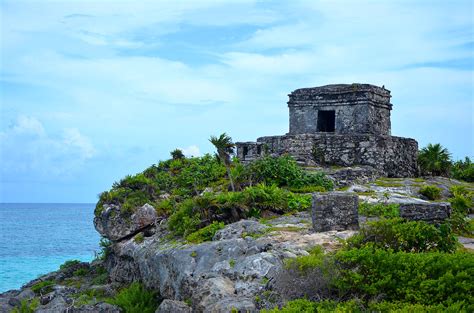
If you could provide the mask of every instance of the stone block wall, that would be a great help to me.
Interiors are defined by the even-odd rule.
[[[289,94],[289,99],[288,103],[290,116],[290,135],[301,134],[311,134],[318,133],[318,111],[335,111],[335,126],[334,133],[339,134],[367,134],[390,135],[390,111],[392,107],[390,103],[390,91],[376,86],[365,84],[353,84],[351,85],[330,85],[319,87],[298,89]]]
[[[265,155],[277,156],[290,153],[299,163],[306,165],[332,165],[345,166],[364,165],[371,166],[380,171],[380,175],[391,177],[412,177],[417,175],[417,156],[418,146],[416,141],[412,139],[390,136],[377,136],[366,134],[348,135],[326,134],[303,134],[299,135],[274,136],[258,138],[256,143],[237,143],[237,155],[244,163]]]
[[[326,193],[313,193],[312,212],[313,231],[320,232],[335,230],[339,231],[348,230],[359,230],[358,217],[358,197],[356,193],[340,192],[330,192]]]

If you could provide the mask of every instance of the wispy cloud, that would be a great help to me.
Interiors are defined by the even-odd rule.
[[[394,108],[393,115],[393,134],[416,137],[422,145],[428,142],[440,142],[448,146],[456,157],[474,154],[472,142],[472,38],[473,32],[472,5],[471,1],[293,1],[289,2],[233,1],[97,1],[57,2],[5,1],[0,2],[2,49],[0,66],[2,159],[2,179],[27,177],[26,173],[39,173],[45,180],[50,172],[56,175],[86,172],[99,184],[93,195],[107,187],[115,173],[133,173],[167,155],[177,146],[192,145],[185,149],[189,155],[211,151],[207,138],[212,134],[227,131],[236,140],[251,140],[258,136],[287,132],[287,93],[296,88],[333,83],[366,82],[385,86],[392,91]],[[3,193],[14,197],[16,187],[12,185]],[[440,125],[449,125],[448,132]]]

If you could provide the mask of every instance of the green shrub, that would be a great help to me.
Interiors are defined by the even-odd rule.
[[[174,234],[187,236],[213,221],[229,222],[234,221],[230,211],[233,209],[243,218],[254,217],[259,218],[262,211],[271,211],[279,214],[306,210],[311,207],[311,195],[301,194],[295,194],[274,185],[270,186],[263,184],[258,185],[247,188],[240,192],[225,192],[217,194],[205,193],[203,195],[184,200],[176,206],[176,210],[170,217],[168,221],[168,227]]]
[[[394,251],[417,252],[439,251],[448,252],[454,252],[458,245],[457,241],[453,234],[449,225],[444,224],[437,227],[422,221],[409,221],[399,218],[394,218],[390,219],[384,219],[377,221],[369,222],[361,229],[359,233],[348,239],[348,246],[352,248],[360,248],[366,246],[371,246],[382,249],[390,249]]]
[[[81,261],[77,260],[69,260],[65,262],[61,265],[60,266],[60,270],[66,270],[71,267],[72,267],[81,263]]]
[[[46,294],[52,291],[53,291],[53,286],[55,285],[54,281],[49,280],[45,280],[37,283],[31,287],[31,289],[35,294],[39,295]]]
[[[73,304],[77,307],[84,305],[98,303],[96,302],[107,300],[107,298],[105,295],[105,290],[101,289],[88,289],[73,295],[76,299]]]
[[[452,208],[452,212],[449,221],[454,231],[459,234],[471,236],[474,232],[473,224],[469,223],[469,219],[467,215],[472,212],[473,206],[474,208],[472,194],[470,193],[463,193],[457,188],[454,193],[454,197],[448,199],[450,203]]]
[[[107,283],[108,281],[108,273],[106,272],[102,273],[100,273],[95,276],[92,280],[93,285],[103,285]]]
[[[38,307],[40,303],[38,298],[34,298],[31,300],[25,299],[21,300],[20,305],[19,307],[16,307],[12,309],[11,313],[34,313]]]
[[[311,269],[315,268],[319,268],[323,266],[325,257],[324,251],[321,246],[316,246],[309,251],[309,255],[299,257],[291,259],[287,259],[285,262],[285,268],[288,269],[292,268],[297,270],[301,272],[305,272]]]
[[[74,271],[73,275],[76,276],[80,277],[88,275],[90,273],[90,269],[86,268],[81,268],[79,269],[75,271]]]
[[[299,194],[289,193],[288,196],[288,209],[290,212],[297,211],[305,211],[311,208],[312,204],[312,195],[308,194]]]
[[[369,247],[365,247],[360,249],[343,250],[338,252],[335,257],[338,265],[340,274],[333,284],[343,293],[348,293],[364,299],[382,299],[390,301],[396,301],[417,303],[427,305],[443,303],[448,304],[460,301],[465,301],[472,304],[474,300],[474,284],[472,284],[472,275],[474,275],[474,259],[471,253],[456,253],[450,254],[438,252],[420,253],[397,252]]]
[[[104,237],[103,236],[100,240],[99,245],[101,248],[101,250],[95,254],[95,259],[100,260],[106,260],[109,255],[111,254],[112,250],[112,242],[106,238]]]
[[[202,228],[197,231],[190,234],[185,238],[188,242],[196,244],[201,243],[205,241],[210,241],[218,230],[222,229],[225,226],[223,222],[219,222],[215,221],[213,223],[207,226]]]
[[[432,185],[427,185],[420,188],[419,193],[423,195],[430,200],[436,200],[441,198],[441,190],[439,187]]]
[[[194,209],[194,203],[193,199],[187,199],[181,203],[177,206],[177,210],[169,218],[168,223],[168,227],[174,234],[184,236],[193,232],[196,231],[201,222],[201,218],[198,212]]]
[[[138,207],[147,203],[152,204],[160,201],[159,196],[163,193],[176,194],[183,197],[189,197],[200,194],[207,187],[229,185],[225,178],[226,171],[224,167],[214,156],[206,155],[198,158],[178,158],[160,162],[158,165],[153,165],[141,173],[132,176],[128,175],[123,179],[118,182],[113,184],[112,189],[101,194],[95,210],[95,216],[99,215],[102,211],[105,204],[111,204],[120,205],[122,212],[125,216],[132,214]]]
[[[473,307],[468,304],[463,302],[457,302],[447,305],[440,304],[436,305],[427,305],[397,302],[389,302],[385,301],[379,302],[370,302],[366,304],[359,300],[351,300],[343,302],[338,302],[330,300],[326,300],[314,302],[304,299],[298,299],[296,300],[290,301],[280,309],[276,308],[272,310],[263,310],[262,313],[275,313],[279,312],[284,313],[297,313],[301,312],[312,313],[325,313],[336,312],[340,313],[373,312],[388,312],[411,313],[417,312],[424,313],[453,312],[451,313],[464,312],[471,312]]]
[[[300,188],[312,186],[315,187],[322,187],[326,190],[331,190],[333,187],[332,181],[326,178],[324,174],[320,173],[308,173],[301,168],[292,157],[288,155],[277,157],[268,156],[254,161],[246,168],[247,178],[250,182],[257,183],[264,183],[267,185],[275,185],[279,187],[285,187]]]
[[[359,214],[368,217],[396,217],[400,216],[399,208],[398,204],[373,203],[364,202],[360,202],[358,209]]]
[[[139,244],[143,243],[144,239],[144,234],[142,233],[138,233],[140,234],[135,235],[133,239],[135,243]]]
[[[456,179],[463,180],[469,182],[474,182],[474,164],[470,159],[469,157],[466,157],[464,161],[460,160],[453,163],[451,170],[452,177]]]
[[[128,313],[154,313],[158,305],[158,298],[155,292],[150,291],[145,289],[140,283],[134,282],[130,286],[125,288],[121,290],[116,294],[114,298],[105,301],[109,303],[118,306]]]

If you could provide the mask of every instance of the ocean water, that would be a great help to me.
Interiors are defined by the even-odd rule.
[[[27,282],[41,275],[58,269],[61,264],[68,260],[76,259],[83,261],[90,261],[94,258],[95,252],[99,251],[99,244],[100,236],[95,230],[93,224],[93,216],[94,204],[10,204],[0,203],[0,292],[12,289],[17,289]]]

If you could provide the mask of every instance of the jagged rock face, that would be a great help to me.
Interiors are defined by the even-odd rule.
[[[240,311],[256,311],[254,300],[256,294],[264,289],[267,279],[271,280],[282,267],[284,258],[308,255],[305,249],[320,244],[337,245],[338,239],[354,233],[350,231],[342,232],[332,232],[317,234],[310,231],[311,221],[309,213],[301,213],[294,216],[285,216],[270,221],[272,228],[252,220],[244,220],[228,225],[216,234],[213,241],[195,245],[191,245],[167,241],[163,231],[159,226],[154,236],[145,238],[139,245],[133,240],[126,240],[116,243],[114,250],[115,257],[126,259],[137,266],[139,278],[146,286],[157,290],[163,298],[180,301],[190,301],[194,312],[229,312],[234,308]],[[127,271],[115,269],[125,265],[121,262],[116,262],[114,268],[109,268],[112,280],[124,282],[127,278]]]
[[[157,218],[157,214],[155,210],[151,205],[146,204],[137,209],[128,219],[121,215],[120,207],[116,205],[105,205],[104,209],[100,214],[94,218],[94,225],[97,231],[103,236],[113,241],[119,241],[132,236],[141,231],[154,224]]]
[[[181,301],[177,301],[173,300],[165,299],[160,305],[156,311],[155,313],[191,313],[192,309],[185,303]]]

